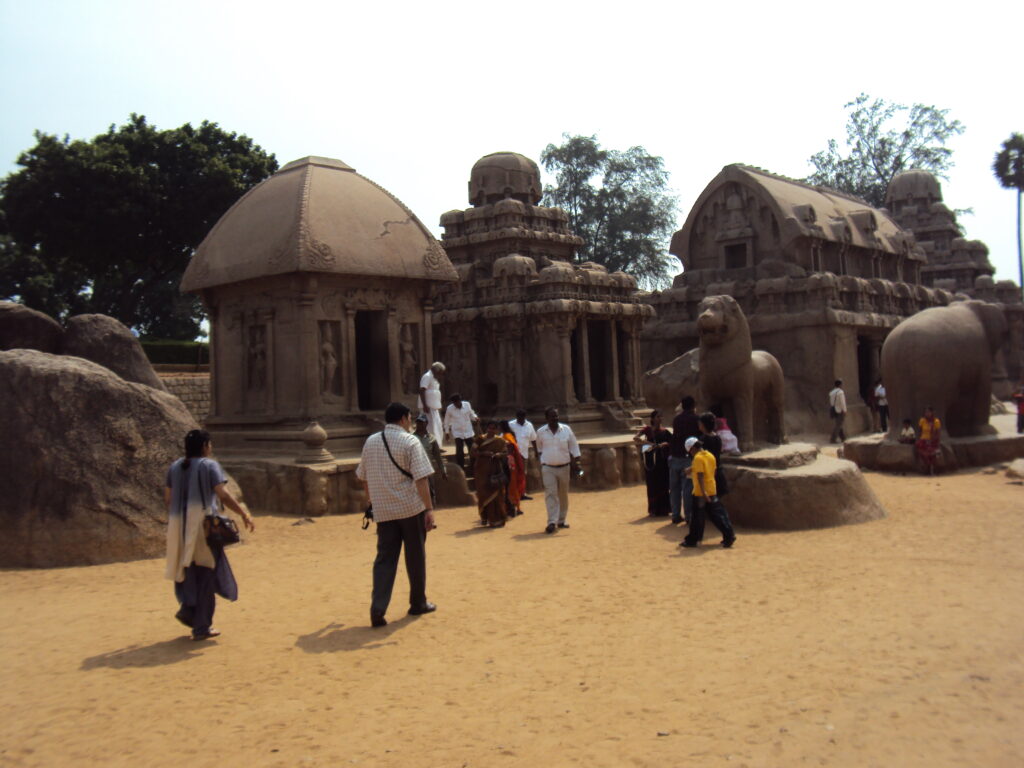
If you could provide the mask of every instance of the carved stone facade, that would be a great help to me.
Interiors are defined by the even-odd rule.
[[[659,318],[645,328],[642,338],[643,367],[648,370],[698,346],[697,308],[704,297],[723,293],[735,298],[748,318],[754,347],[768,351],[780,361],[786,378],[787,432],[827,431],[829,423],[827,394],[836,378],[843,379],[850,408],[847,431],[857,432],[871,425],[866,399],[880,373],[880,351],[885,337],[903,318],[928,307],[945,305],[955,299],[952,292],[920,285],[921,270],[928,258],[911,233],[904,230],[884,211],[870,208],[862,200],[828,189],[814,187],[742,165],[726,166],[697,200],[683,228],[673,237],[671,251],[686,267],[671,289],[648,297]]]
[[[446,388],[462,393],[482,413],[510,414],[519,406],[539,415],[547,405],[571,410],[574,426],[584,422],[616,421],[616,414],[642,404],[639,384],[641,372],[640,331],[654,310],[637,299],[635,280],[622,272],[611,273],[596,263],[573,265],[572,258],[582,240],[569,231],[565,211],[538,206],[541,196],[539,169],[533,161],[515,153],[496,153],[482,158],[472,169],[469,185],[471,208],[444,213],[442,243],[459,275],[459,283],[439,285],[434,290],[436,358],[447,364]]]
[[[432,235],[400,201],[338,160],[310,157],[290,163],[248,193],[224,215],[198,249],[184,277],[181,289],[201,294],[211,322],[211,406],[207,424],[220,450],[276,455],[302,451],[302,432],[313,419],[327,431],[327,450],[356,450],[375,426],[385,406],[394,399],[416,404],[412,371],[433,354],[431,286],[457,280],[455,270]]]

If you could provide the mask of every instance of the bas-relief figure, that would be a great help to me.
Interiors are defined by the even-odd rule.
[[[399,342],[403,386],[406,393],[418,393],[420,373],[420,367],[416,350],[414,329],[419,326],[407,323],[402,325]]]
[[[260,391],[266,387],[266,365],[267,361],[266,338],[266,328],[262,325],[253,325],[248,328],[249,341],[248,358],[248,385],[250,390]]]
[[[882,349],[882,374],[886,385],[890,411],[890,440],[897,441],[902,419],[910,418],[914,424],[928,406],[933,408],[943,424],[944,432],[953,438],[989,434],[994,431],[989,425],[991,394],[991,376],[993,361],[1007,334],[1007,324],[1000,306],[979,301],[963,301],[944,307],[928,309],[905,320],[892,331]]]
[[[338,368],[338,357],[336,337],[334,332],[336,324],[328,322],[320,322],[320,360],[321,382],[321,392],[327,395],[337,394],[336,375]]]

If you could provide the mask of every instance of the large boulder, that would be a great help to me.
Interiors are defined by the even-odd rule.
[[[126,381],[139,383],[165,391],[165,387],[153,369],[139,341],[124,324],[114,318],[99,314],[85,314],[72,317],[67,322],[60,349],[61,354],[77,356],[92,361],[109,369]]]
[[[643,396],[647,405],[662,412],[664,423],[670,423],[683,395],[689,395],[698,398],[700,386],[699,371],[700,348],[691,350],[676,358],[652,370],[645,372],[642,383]]]
[[[14,302],[0,301],[0,350],[23,349],[33,349],[53,353],[58,352],[63,329],[59,323],[47,315]]]
[[[106,368],[82,359],[20,349],[0,352],[0,430],[5,448],[0,454],[0,567],[41,567],[83,565],[158,556],[165,551],[166,518],[162,496],[168,466],[180,455],[184,434],[198,425],[180,400],[164,392],[124,380]]]

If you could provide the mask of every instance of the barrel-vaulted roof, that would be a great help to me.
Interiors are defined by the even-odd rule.
[[[901,228],[885,211],[874,208],[859,198],[834,190],[775,175],[758,168],[739,164],[727,166],[709,183],[692,208],[684,225],[672,238],[670,252],[679,257],[685,256],[693,229],[702,213],[705,204],[726,184],[735,183],[753,192],[774,214],[779,224],[783,249],[799,237],[812,237],[895,254],[900,252],[913,258],[924,258],[916,251],[912,234]]]
[[[290,163],[252,189],[221,217],[195,252],[181,282],[181,291],[196,291],[256,278],[296,272],[450,281],[459,279],[443,248],[421,222],[400,200],[343,162],[334,159],[310,156]]]

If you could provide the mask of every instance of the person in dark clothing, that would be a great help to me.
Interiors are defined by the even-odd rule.
[[[693,489],[690,473],[691,457],[685,447],[686,440],[691,437],[698,437],[700,433],[698,418],[695,409],[695,399],[688,395],[681,399],[682,410],[673,421],[669,453],[669,470],[670,500],[673,524],[678,524],[684,521],[689,525],[693,507],[692,495]]]

